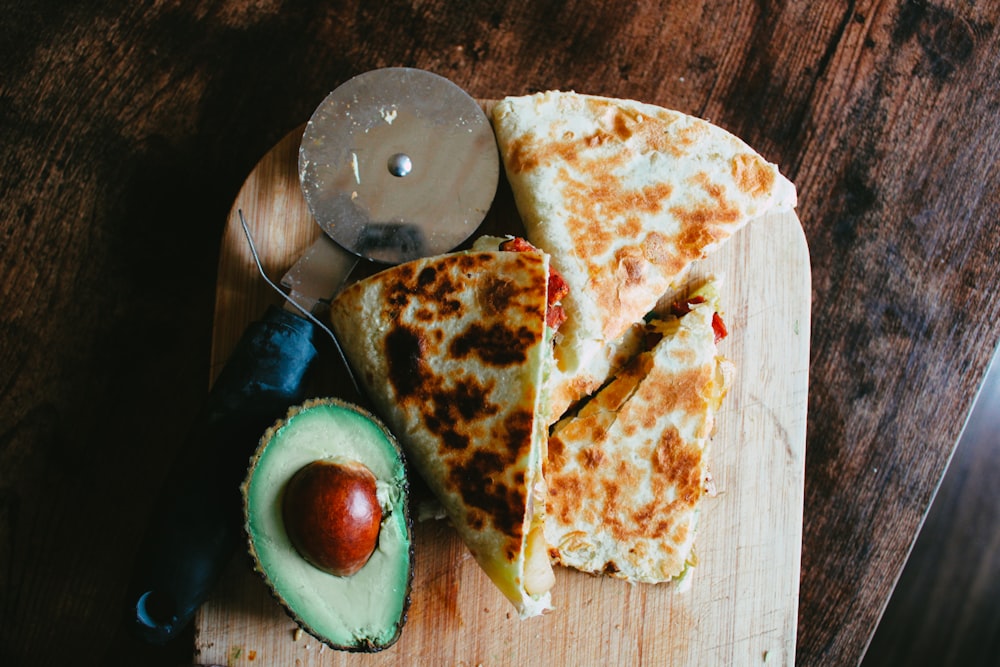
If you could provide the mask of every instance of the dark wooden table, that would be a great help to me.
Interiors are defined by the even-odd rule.
[[[284,134],[304,121],[328,91],[354,74],[385,65],[417,66],[445,75],[479,98],[556,88],[642,99],[707,118],[743,137],[796,181],[812,259],[814,294],[806,500],[798,650],[800,664],[854,664],[863,655],[948,461],[1000,333],[1000,26],[997,2],[794,3],[664,2],[318,2],[107,2],[2,2],[0,32],[0,539],[0,665],[182,664],[189,659],[190,635],[167,649],[151,649],[127,637],[119,615],[124,588],[155,493],[206,390],[218,242],[228,208],[250,167]]]

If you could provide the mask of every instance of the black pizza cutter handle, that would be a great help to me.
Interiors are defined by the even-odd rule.
[[[243,538],[240,484],[263,433],[292,406],[307,398],[308,379],[317,363],[313,323],[288,311],[272,305],[262,318],[249,326],[213,386],[163,486],[136,560],[125,606],[128,626],[141,638],[150,643],[163,645],[186,627],[225,569]]]

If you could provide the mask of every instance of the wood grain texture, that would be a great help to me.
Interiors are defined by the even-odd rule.
[[[413,65],[443,73],[478,98],[554,87],[631,97],[704,116],[744,137],[795,181],[811,257],[814,302],[798,657],[802,664],[855,664],[865,650],[953,448],[1000,333],[1000,174],[995,157],[1000,153],[1000,9],[995,2],[938,1],[766,3],[545,0],[385,2],[176,1],[2,2],[0,30],[0,380],[0,665],[178,664],[189,657],[191,638],[163,651],[143,647],[124,635],[117,610],[154,495],[200,402],[208,375],[219,243],[229,208],[250,168],[286,133],[303,122],[325,93],[354,74],[383,65]]]
[[[997,502],[996,481],[1000,473],[1000,355],[996,355],[937,494],[862,665],[865,667],[914,664],[959,665],[966,667],[994,667],[1000,654],[1000,527],[1000,506]]]
[[[332,652],[306,635],[296,640],[293,625],[243,558],[237,558],[219,591],[198,611],[194,654],[200,663],[251,667],[257,659],[269,664],[337,665],[361,664],[402,666],[456,664],[582,665],[617,664],[629,665],[794,664],[802,523],[811,289],[809,258],[803,232],[795,214],[775,214],[754,222],[692,271],[692,281],[713,273],[722,280],[720,295],[730,335],[720,348],[735,364],[733,383],[721,410],[709,460],[719,495],[705,502],[696,550],[699,561],[689,592],[677,593],[669,586],[635,585],[560,569],[553,593],[554,613],[522,622],[445,522],[418,523],[415,528],[415,574],[409,619],[398,644],[381,654],[364,656]],[[298,189],[297,152],[301,132],[293,131],[260,161],[235,199],[223,237],[217,285],[213,367],[223,365],[246,326],[279,298],[260,277],[236,211],[243,210],[269,276],[283,275],[319,232]],[[523,233],[508,186],[503,185],[486,224],[495,233]],[[342,397],[345,382],[334,374],[316,390]],[[757,295],[773,295],[763,303]]]

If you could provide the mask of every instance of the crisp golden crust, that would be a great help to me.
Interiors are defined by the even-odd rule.
[[[637,358],[574,416],[556,423],[550,440],[545,473],[548,489],[546,532],[552,557],[563,565],[637,582],[666,582],[682,574],[688,565],[696,529],[698,507],[706,491],[708,442],[725,385],[712,324],[713,309],[706,303],[683,317],[677,331]]]
[[[551,255],[553,264],[571,287],[563,305],[568,316],[556,348],[558,367],[552,382],[553,416],[596,386],[600,386],[613,369],[618,338],[652,309],[659,298],[682,278],[691,263],[711,252],[749,221],[769,211],[795,207],[795,187],[771,165],[738,138],[706,122],[681,113],[638,102],[560,92],[502,99],[493,109],[493,122],[507,173],[530,242]]]
[[[453,253],[394,267],[347,288],[331,305],[331,320],[347,356],[376,407],[406,449],[408,457],[428,483],[478,561],[519,608],[527,604],[522,584],[524,541],[530,525],[529,493],[540,479],[545,426],[536,424],[545,354],[545,328],[548,258],[540,253],[494,252]]]

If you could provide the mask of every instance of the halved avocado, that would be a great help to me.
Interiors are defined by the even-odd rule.
[[[408,501],[409,490],[402,450],[392,435],[377,418],[358,407],[335,399],[314,399],[292,409],[263,435],[242,487],[246,533],[255,567],[287,612],[304,630],[332,648],[349,651],[374,652],[390,647],[400,636],[409,605],[412,576],[412,540]],[[297,513],[314,511],[300,499],[291,509],[285,508],[286,496],[305,493],[323,497],[313,504],[335,504],[341,495],[333,491],[323,496],[323,480],[311,485],[321,490],[286,493],[292,480],[303,468],[316,468],[318,461],[323,468],[338,467],[351,471],[371,471],[380,515],[374,550],[361,568],[348,576],[336,576],[315,565],[296,549],[289,535],[304,525],[323,528],[316,516],[295,526]],[[333,521],[342,521],[342,512],[335,507],[322,507],[329,510]],[[357,544],[345,544],[345,550],[356,550]],[[282,515],[291,511],[288,525]],[[365,496],[365,491],[355,491],[354,496]]]

